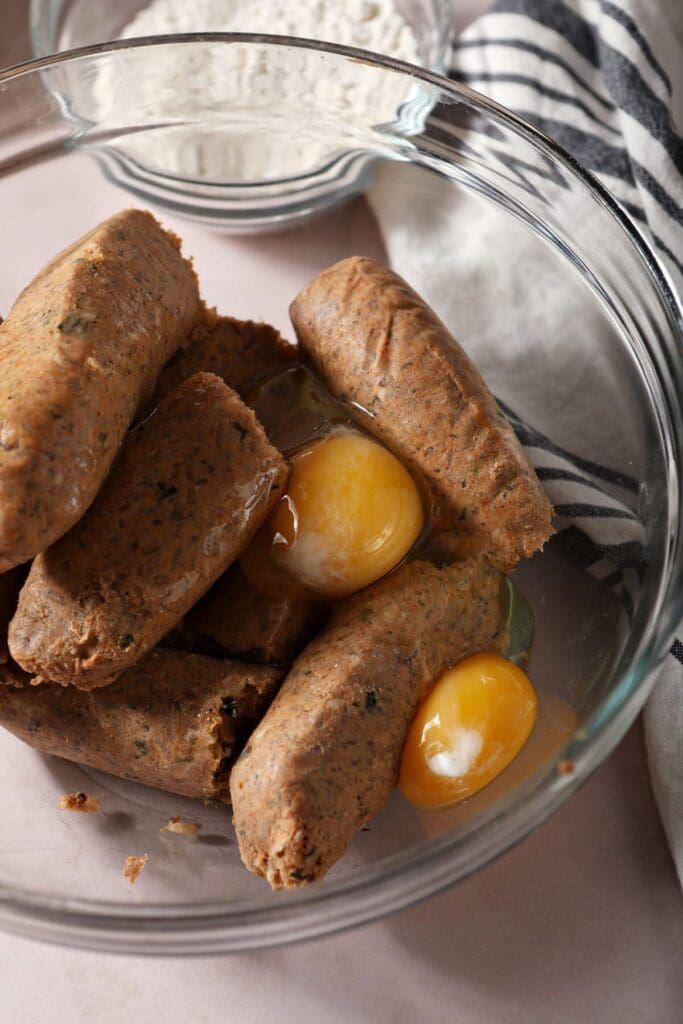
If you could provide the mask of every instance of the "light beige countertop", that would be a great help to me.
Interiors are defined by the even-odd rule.
[[[159,1020],[167,1024],[209,1024],[248,1021],[252,1024],[467,1024],[679,1024],[683,1017],[683,901],[650,790],[641,729],[638,722],[611,758],[548,823],[497,862],[455,888],[393,918],[349,933],[290,948],[202,960],[148,960],[60,950],[0,934],[0,1023],[5,1024],[114,1024]],[[26,0],[0,0],[0,62],[4,65],[26,57]],[[222,244],[239,248],[240,259],[258,259],[258,242],[244,239]],[[481,0],[460,5],[460,20],[487,4]]]

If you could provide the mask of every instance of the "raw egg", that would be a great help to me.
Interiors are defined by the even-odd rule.
[[[270,521],[273,559],[292,576],[318,595],[332,600],[345,597],[369,585],[389,572],[404,558],[421,533],[424,521],[422,505],[417,488],[409,473],[396,457],[375,441],[353,430],[338,430],[300,450],[292,459],[293,467],[287,494],[277,507]]]
[[[518,666],[504,658],[493,654],[479,654],[467,658],[440,678],[420,708],[412,724],[404,747],[400,773],[400,787],[406,797],[422,809],[443,808],[467,798],[493,780],[514,758],[529,737],[537,716],[537,696],[528,678]]]
[[[263,385],[258,394],[253,407],[270,440],[282,452],[288,454],[320,434],[331,423],[345,416],[344,410],[329,394],[317,378],[305,367],[298,366],[272,378]]]

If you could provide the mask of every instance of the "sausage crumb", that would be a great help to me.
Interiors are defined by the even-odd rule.
[[[145,854],[141,856],[127,856],[123,871],[123,876],[133,885],[149,861],[149,856]]]
[[[100,809],[100,801],[95,797],[82,792],[72,794],[65,794],[60,798],[59,809],[75,812],[86,813],[97,813]]]
[[[163,833],[172,833],[180,835],[193,835],[199,832],[202,826],[198,823],[189,821],[184,821],[179,815],[175,815],[159,830]]]
[[[574,762],[569,759],[560,759],[557,764],[557,770],[559,774],[565,775],[569,775],[573,774],[574,770]]]

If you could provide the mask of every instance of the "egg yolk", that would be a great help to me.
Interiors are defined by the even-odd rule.
[[[404,795],[419,807],[425,809],[444,808],[467,798],[489,783],[511,762],[527,740],[537,716],[537,698],[529,679],[519,667],[499,655],[479,654],[467,658],[440,678],[420,708],[412,724],[404,747],[400,773],[400,786]]]
[[[357,432],[347,430],[335,432],[308,446],[295,455],[287,494],[276,508],[269,525],[272,541],[271,555],[288,573],[318,595],[331,599],[345,597],[367,586],[385,575],[401,561],[420,535],[424,522],[422,504],[415,484],[406,469],[390,452],[371,439]]]

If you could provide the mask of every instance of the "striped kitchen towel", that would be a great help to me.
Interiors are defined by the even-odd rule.
[[[668,267],[678,288],[683,291],[683,139],[676,126],[683,108],[683,0],[500,0],[453,44],[450,75],[516,111],[563,146],[610,189],[651,241]]]
[[[578,346],[595,346],[595,336],[609,328],[595,309],[588,310],[565,273],[558,274],[526,229],[512,221],[501,238],[499,214],[465,196],[455,197],[451,186],[436,179],[426,191],[413,168],[387,165],[381,170],[369,198],[382,229],[391,265],[422,293],[446,321],[457,325],[476,361],[486,368],[508,417],[529,452],[557,512],[558,543],[574,561],[618,595],[627,622],[638,590],[639,568],[643,561],[642,528],[637,516],[639,484],[596,447],[593,417],[578,408],[590,393],[589,375],[601,373],[591,358],[576,359]],[[449,75],[512,109],[550,135],[604,182],[658,252],[679,292],[683,294],[683,138],[675,125],[683,123],[683,0],[498,0],[453,43]],[[645,712],[646,741],[654,790],[680,877],[683,883],[683,642],[675,641]],[[558,345],[559,380],[553,382],[553,415],[545,417],[536,382],[549,336]],[[569,409],[562,426],[563,447],[537,427]],[[492,304],[506,311],[505,335],[490,339]],[[605,442],[611,454],[620,449],[614,435]],[[517,402],[527,420],[523,422],[510,406]]]

